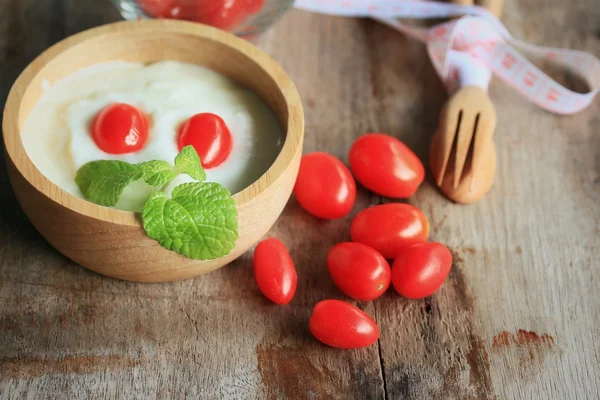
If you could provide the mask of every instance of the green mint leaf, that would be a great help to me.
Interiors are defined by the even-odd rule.
[[[177,175],[173,170],[170,164],[164,161],[155,160],[153,161],[143,162],[137,165],[142,172],[144,181],[148,184],[154,186],[164,186],[171,182]]]
[[[141,178],[143,174],[137,166],[122,161],[110,160],[91,161],[83,166],[77,171],[75,180],[81,191],[87,199],[97,204],[104,206],[113,206],[118,202],[121,195],[126,186],[135,181]]]
[[[147,235],[151,238],[156,240],[164,247],[189,258],[201,260],[212,260],[229,254],[235,246],[238,235],[238,225],[236,204],[229,191],[217,183],[193,183],[180,184],[172,191],[172,199],[167,199],[166,195],[162,192],[153,193],[145,203],[142,212],[142,222]]]
[[[180,153],[176,156],[175,161],[175,171],[178,173],[183,173],[188,175],[192,178],[202,183],[206,178],[206,174],[203,168],[202,168],[200,159],[196,151],[193,146],[189,145],[182,149]]]

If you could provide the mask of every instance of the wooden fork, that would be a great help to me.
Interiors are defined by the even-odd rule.
[[[478,86],[469,86],[465,79],[478,72],[468,60],[469,68],[461,78],[466,86],[461,87],[449,100],[442,110],[438,130],[432,140],[430,151],[430,166],[439,187],[450,199],[460,203],[473,203],[482,198],[490,189],[494,179],[496,167],[496,152],[492,137],[496,126],[496,112],[488,96],[487,91]],[[469,5],[478,4],[499,17],[502,11],[503,0],[451,0],[454,4]]]
[[[448,101],[441,112],[438,130],[432,141],[429,158],[430,166],[437,184],[448,197],[459,203],[473,203],[482,198],[490,189],[495,175],[496,165],[496,155],[493,139],[493,135],[496,125],[496,112],[486,91],[478,86],[465,86],[458,90]]]

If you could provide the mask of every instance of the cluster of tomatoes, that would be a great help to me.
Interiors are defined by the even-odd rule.
[[[422,211],[412,205],[401,203],[389,203],[368,208],[357,214],[350,226],[351,242],[339,243],[330,250],[327,259],[327,266],[332,279],[338,288],[348,296],[359,301],[376,300],[392,285],[399,294],[407,298],[418,299],[432,295],[443,283],[448,275],[452,264],[452,256],[447,247],[440,243],[428,242],[429,223]],[[424,167],[416,155],[399,140],[386,134],[372,133],[360,137],[353,145],[349,154],[350,171],[339,159],[327,153],[317,152],[303,156],[294,192],[297,202],[310,214],[323,219],[336,219],[347,215],[353,207],[356,197],[356,186],[353,176],[365,187],[380,195],[393,198],[406,198],[414,194],[425,177]],[[323,300],[314,307],[309,323],[310,332],[321,342],[337,348],[356,348],[370,345],[379,338],[379,329],[375,321],[366,313],[347,302],[336,300]],[[297,276],[294,264],[284,244],[276,238],[268,238],[259,243],[254,252],[254,270],[258,287],[267,298],[278,304],[288,304],[294,296],[297,284]],[[394,261],[391,269],[387,259]]]
[[[230,31],[240,24],[250,15],[260,12],[264,5],[265,0],[138,0],[138,3],[142,10],[148,15],[155,18],[179,19],[203,23],[225,30]]]
[[[92,136],[97,146],[103,151],[110,154],[122,154],[133,153],[142,149],[148,140],[150,123],[147,115],[137,107],[124,103],[112,103],[104,108],[97,114],[92,123]],[[191,117],[180,126],[177,138],[177,142],[180,152],[183,147],[190,145],[194,147],[201,159],[202,165],[206,170],[218,166],[226,160],[231,152],[232,146],[232,136],[225,122],[218,115],[210,113],[200,113]]]

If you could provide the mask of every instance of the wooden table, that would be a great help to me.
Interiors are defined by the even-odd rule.
[[[477,205],[457,206],[440,195],[429,178],[409,202],[423,209],[432,224],[431,239],[449,244],[456,259],[449,279],[435,296],[419,301],[405,300],[391,290],[377,301],[359,305],[379,322],[381,339],[366,349],[344,351],[325,347],[311,337],[306,326],[313,304],[324,298],[345,298],[330,281],[325,264],[326,253],[333,244],[349,239],[348,227],[351,217],[366,206],[386,201],[361,189],[352,215],[340,221],[319,222],[302,211],[293,198],[270,234],[288,243],[299,273],[299,290],[290,306],[270,305],[260,294],[253,280],[250,253],[220,271],[194,279],[169,284],[135,284],[102,277],[73,264],[50,247],[26,220],[10,188],[2,162],[0,184],[0,399],[43,398],[90,399],[94,398],[371,399],[595,399],[600,398],[600,280],[596,274],[600,257],[600,101],[576,116],[560,117],[544,112],[498,81],[490,89],[499,117],[496,139],[499,160],[497,180],[490,194]],[[296,82],[306,107],[306,151],[329,151],[345,160],[352,141],[367,131],[385,131],[402,139],[424,159],[445,95],[422,45],[372,21],[328,17],[290,11],[258,44],[280,62]],[[0,105],[4,102],[9,87],[26,64],[51,44],[72,33],[120,18],[105,0],[0,0]],[[535,43],[576,48],[600,55],[600,9],[596,0],[507,0],[504,20],[515,36]],[[555,77],[575,87],[574,77],[555,70]]]

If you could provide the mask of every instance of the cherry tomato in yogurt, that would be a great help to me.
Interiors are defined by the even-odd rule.
[[[394,198],[406,198],[412,196],[424,179],[425,173],[423,165],[417,156],[401,141],[391,136],[380,133],[371,133],[358,138],[353,144],[349,153],[349,161],[351,169],[356,179],[369,190],[384,196]]]
[[[337,158],[327,153],[321,152],[313,152],[302,157],[298,176],[294,189],[294,193],[298,202],[306,211],[315,216],[327,220],[340,218],[346,215],[353,207],[356,197],[356,186],[353,178],[347,167]]]
[[[337,300],[325,300],[316,304],[309,321],[309,330],[315,338],[323,343],[332,347],[347,349],[366,347],[375,342],[379,337],[379,329],[375,321],[367,314],[358,308],[346,302]]]
[[[206,169],[213,168],[223,163],[230,155],[232,148],[232,136],[225,122],[217,115],[210,113],[201,113],[193,116],[184,123],[180,128],[178,138],[178,145],[180,152],[185,146],[192,145],[200,157],[202,166]]]
[[[96,144],[102,151],[112,154],[123,154],[135,152],[143,148],[148,138],[149,123],[147,117],[144,112],[133,106],[123,103],[114,103],[107,106],[99,112],[92,122],[92,136]]]
[[[385,258],[393,259],[404,249],[412,245],[425,242],[429,234],[429,222],[421,210],[409,204],[395,203],[389,203],[368,208],[360,212],[354,219],[350,228],[352,240],[370,246],[382,254]]]
[[[397,292],[404,297],[414,299],[419,299],[432,295],[443,283],[447,277],[450,271],[452,263],[452,255],[446,246],[442,244],[433,242],[414,245],[404,250],[398,255],[393,264],[392,273],[392,279],[393,285]]]
[[[328,269],[333,280],[340,290],[349,296],[357,300],[364,301],[368,301],[373,300],[379,297],[386,291],[390,284],[391,280],[391,270],[389,264],[383,256],[372,248],[361,243],[345,242],[335,246],[330,250],[327,260]]]
[[[254,268],[255,278],[259,288],[265,297],[278,304],[286,304],[291,301],[295,293],[297,285],[297,276],[294,264],[288,251],[284,244],[276,238],[269,238],[260,242],[257,246],[254,253]]]

